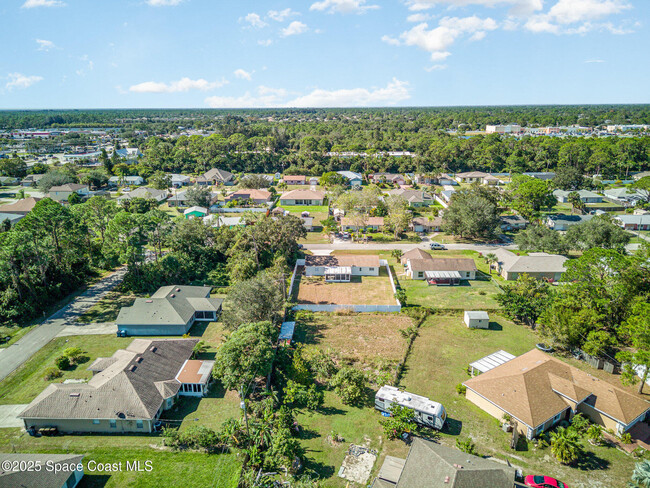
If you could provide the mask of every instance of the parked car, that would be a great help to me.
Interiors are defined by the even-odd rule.
[[[447,248],[443,245],[441,243],[435,242],[431,242],[430,247],[431,250],[446,250]]]
[[[525,485],[534,488],[570,488],[566,484],[554,478],[546,476],[540,475],[529,475],[525,477],[524,482]]]

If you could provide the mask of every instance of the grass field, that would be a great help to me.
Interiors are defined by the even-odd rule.
[[[441,435],[441,443],[453,446],[457,437],[465,439],[471,437],[480,453],[510,460],[512,464],[523,468],[525,474],[542,473],[566,481],[573,488],[600,488],[625,486],[634,465],[634,459],[611,447],[593,447],[584,442],[585,449],[588,453],[577,467],[562,466],[554,459],[549,448],[535,449],[531,443],[525,451],[512,451],[509,447],[510,435],[501,431],[495,419],[458,394],[454,387],[468,378],[465,369],[469,363],[501,349],[519,355],[533,348],[537,340],[535,333],[529,329],[497,316],[491,316],[494,323],[489,330],[468,329],[463,323],[460,315],[448,316],[435,315],[428,318],[420,329],[420,335],[415,341],[400,385],[409,391],[427,396],[443,404],[448,412],[449,419]],[[583,362],[574,364],[593,374],[592,369]],[[609,375],[609,381],[617,382],[617,378]]]
[[[395,363],[403,358],[406,348],[406,341],[399,333],[413,324],[412,319],[402,314],[378,314],[362,313],[336,314],[299,312],[295,338],[298,342],[327,351],[333,351],[339,354],[343,360],[366,365],[371,365],[382,361]]]
[[[297,302],[304,304],[332,304],[355,305],[395,305],[392,288],[386,270],[380,266],[380,276],[352,276],[350,283],[326,283],[323,276],[298,276],[294,285],[298,290]]]
[[[462,280],[460,286],[431,286],[424,280],[414,280],[406,278],[400,280],[401,287],[407,292],[408,304],[440,309],[487,310],[497,310],[499,306],[495,299],[500,289],[490,280]]]

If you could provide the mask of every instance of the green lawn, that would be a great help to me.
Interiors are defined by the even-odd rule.
[[[460,286],[431,286],[424,280],[414,280],[404,277],[400,281],[401,287],[406,291],[409,305],[417,305],[437,309],[488,310],[497,310],[499,306],[494,297],[500,292],[493,282],[486,280],[462,280]]]
[[[411,392],[424,395],[443,404],[448,412],[449,419],[441,435],[441,442],[454,447],[456,437],[466,438],[471,437],[480,453],[508,460],[514,465],[521,467],[525,474],[541,473],[561,479],[574,487],[620,487],[625,486],[635,462],[633,458],[611,447],[593,447],[584,442],[587,453],[579,467],[562,466],[555,460],[548,447],[537,451],[531,443],[526,450],[511,451],[509,447],[510,435],[500,430],[496,420],[457,393],[454,387],[469,378],[465,370],[469,363],[501,349],[517,356],[533,348],[537,341],[536,334],[528,328],[513,323],[493,314],[491,328],[487,330],[469,329],[463,324],[461,316],[431,316],[423,324],[410,354],[400,386]],[[584,363],[574,364],[590,372],[594,371]],[[598,479],[598,485],[589,484]],[[610,375],[610,380],[618,381]]]
[[[106,435],[86,435],[43,437],[31,437],[18,429],[0,429],[0,450],[23,452],[54,453],[79,453],[85,455],[83,460],[85,475],[78,487],[83,488],[120,488],[124,487],[155,488],[166,485],[184,487],[214,486],[226,488],[236,488],[241,467],[241,458],[235,453],[216,454],[210,455],[198,452],[174,452],[163,447],[159,436],[136,435],[130,436]],[[89,472],[88,462],[92,460],[98,463],[122,463],[122,471],[113,472],[103,471]],[[143,466],[145,461],[150,461],[153,469],[149,472],[126,471],[126,461],[139,461]]]

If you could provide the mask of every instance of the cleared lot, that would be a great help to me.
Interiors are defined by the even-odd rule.
[[[380,270],[380,276],[353,276],[350,283],[326,283],[323,277],[315,277],[299,276],[294,286],[297,290],[297,302],[303,304],[328,304],[351,305],[396,305],[392,289],[386,270],[383,266]]]

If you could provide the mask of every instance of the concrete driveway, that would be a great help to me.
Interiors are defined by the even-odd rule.
[[[82,335],[99,335],[116,334],[117,330],[116,322],[98,323],[82,324],[78,323],[64,327],[57,335],[57,337],[75,336]]]
[[[15,404],[13,405],[0,405],[0,428],[6,428],[21,427],[24,425],[23,421],[15,417],[26,408],[28,404]]]
[[[76,319],[93,306],[121,282],[126,272],[126,266],[108,275],[77,297],[69,304],[58,311],[9,347],[0,350],[0,381],[28,360],[34,354],[70,325],[76,327]]]

